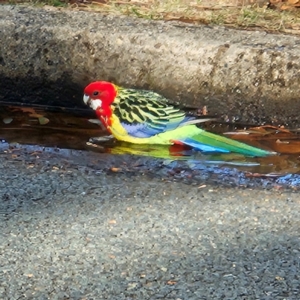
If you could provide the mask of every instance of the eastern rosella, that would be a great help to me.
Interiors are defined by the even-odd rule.
[[[84,102],[92,108],[108,131],[118,140],[136,144],[163,144],[168,145],[177,144],[186,145],[198,150],[206,152],[219,152],[223,153],[234,152],[250,156],[265,156],[275,153],[264,150],[221,136],[206,131],[196,126],[204,121],[180,108],[162,96],[152,91],[131,89],[123,88],[106,81],[97,81],[89,84],[84,90]]]

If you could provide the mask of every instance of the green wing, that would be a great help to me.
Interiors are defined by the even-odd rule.
[[[179,126],[195,119],[195,117],[187,115],[187,113],[174,104],[172,104],[164,97],[154,92],[142,90],[126,89],[119,88],[118,94],[113,104],[114,108],[114,113],[119,119],[122,125],[127,131],[129,135],[136,137],[148,137],[177,128]]]

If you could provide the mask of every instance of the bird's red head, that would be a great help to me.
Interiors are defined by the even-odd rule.
[[[116,88],[112,83],[104,81],[97,81],[89,84],[84,90],[84,94],[83,101],[93,109],[96,111],[97,115],[100,115],[108,117],[110,116],[112,112],[110,106],[114,100],[117,94],[117,92]]]

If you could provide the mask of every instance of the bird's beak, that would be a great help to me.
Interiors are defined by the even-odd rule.
[[[84,94],[83,99],[84,103],[89,106],[90,106],[91,99],[90,98],[88,95]]]

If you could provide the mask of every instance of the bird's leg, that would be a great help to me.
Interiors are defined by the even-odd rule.
[[[86,145],[90,150],[103,153],[107,151],[107,146],[108,148],[110,143],[110,148],[111,147],[113,140],[114,142],[114,137],[111,135],[108,136],[95,137],[91,137],[88,142],[86,142]]]

